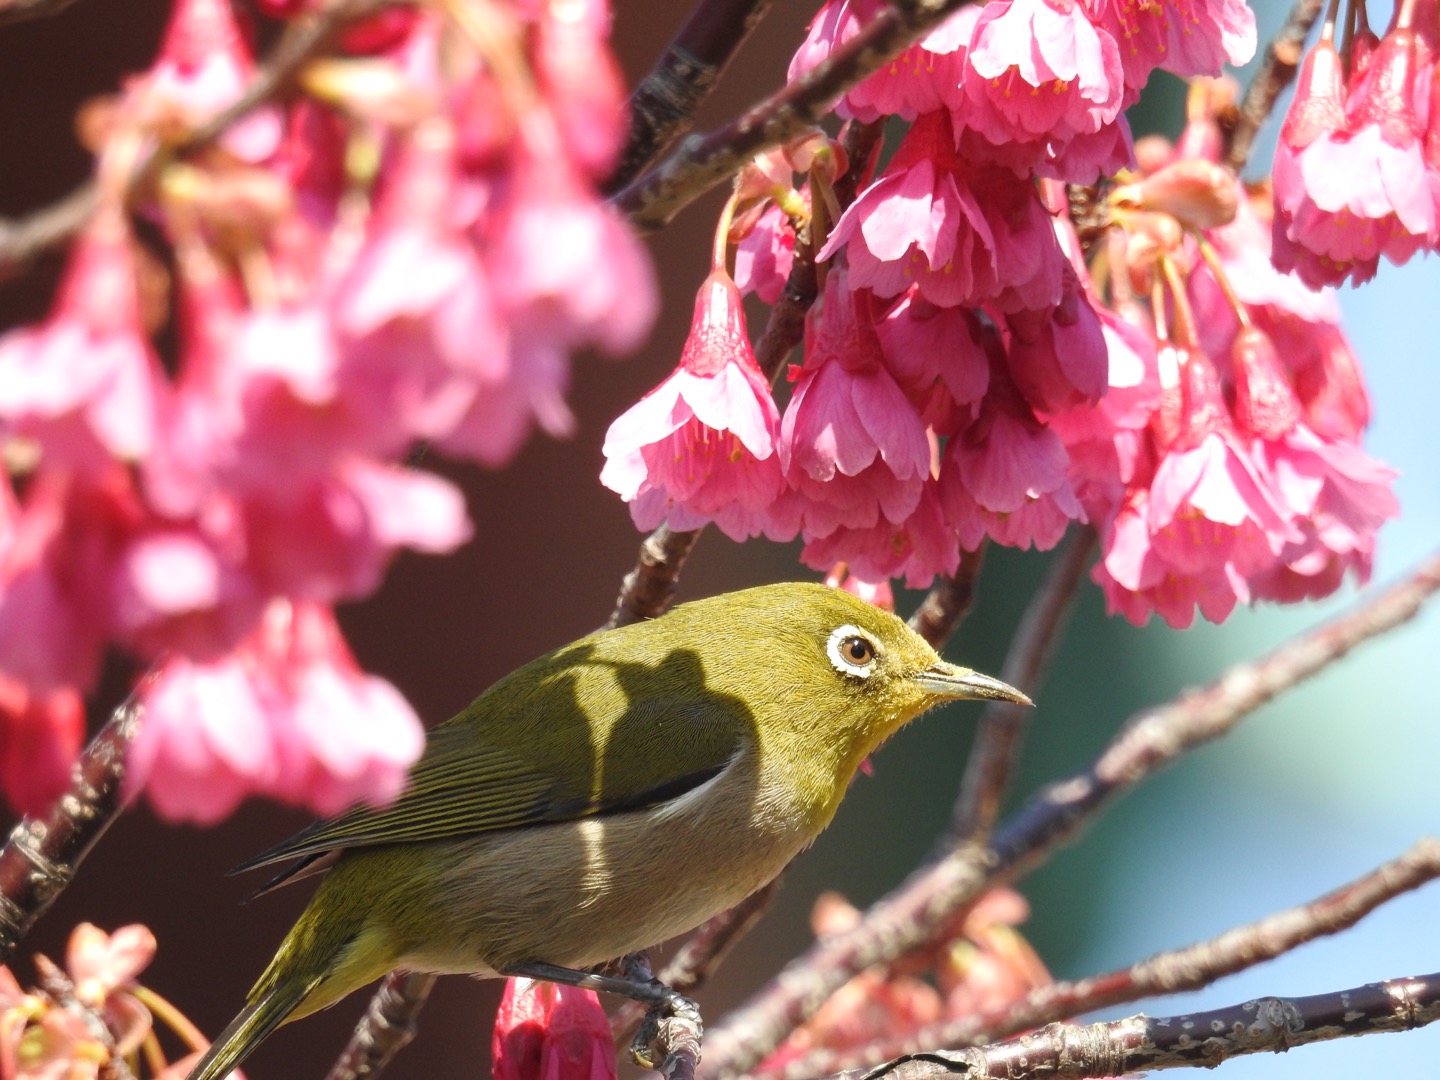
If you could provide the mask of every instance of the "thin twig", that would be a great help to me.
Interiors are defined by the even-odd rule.
[[[142,709],[133,695],[113,713],[73,766],[70,788],[45,814],[25,817],[12,831],[0,855],[0,963],[7,963],[30,927],[40,918],[69,883],[83,859],[120,812],[125,753],[139,728]]]
[[[1033,693],[1038,686],[1061,637],[1096,539],[1093,528],[1085,527],[1071,534],[1058,557],[1053,561],[1044,583],[1031,599],[1008,652],[1000,677],[1011,685]],[[1015,704],[994,704],[985,709],[952,815],[951,844],[981,843],[996,821],[1032,710]]]
[[[364,1015],[354,1030],[346,1047],[327,1074],[327,1080],[375,1080],[396,1053],[413,1039],[418,1030],[416,1019],[427,999],[436,979],[434,974],[397,971],[389,973],[381,982],[371,999]]]
[[[772,384],[781,376],[787,359],[804,337],[805,320],[818,295],[819,281],[814,255],[825,239],[819,241],[806,230],[796,238],[791,270],[781,295],[771,310],[766,326],[755,346],[756,359],[761,371]],[[837,206],[842,212],[855,200],[865,165],[880,137],[883,125],[878,122],[871,124],[847,124],[842,140],[849,168],[833,185]]]
[[[1090,769],[1037,793],[993,838],[988,849],[971,845],[955,850],[916,871],[908,880],[869,909],[858,928],[815,944],[712,1031],[707,1044],[707,1077],[731,1077],[751,1068],[860,970],[894,959],[920,947],[993,884],[1014,879],[1075,838],[1111,801],[1193,749],[1223,735],[1250,712],[1346,655],[1353,647],[1411,620],[1440,587],[1440,555],[1433,555],[1399,584],[1369,597],[1337,619],[1295,637],[1262,658],[1232,667],[1211,685],[1132,718]]]
[[[984,1010],[978,1014],[923,1027],[899,1038],[846,1050],[819,1050],[787,1063],[773,1080],[792,1080],[869,1066],[934,1047],[976,1046],[1066,1018],[1149,997],[1203,988],[1224,977],[1263,963],[1318,937],[1335,934],[1350,928],[1381,905],[1440,876],[1440,840],[1426,837],[1400,856],[1320,898],[1230,930],[1208,941],[1154,955],[1125,969],[1040,987],[1018,1002]]]
[[[279,98],[290,88],[305,63],[349,23],[395,4],[398,0],[342,0],[288,30],[235,101],[176,142],[156,146],[137,163],[123,187],[126,200],[133,200],[150,189],[156,176],[177,157],[213,142],[238,120],[268,102]],[[0,220],[0,281],[18,271],[41,253],[64,242],[82,228],[97,204],[98,196],[94,181],[87,181],[57,202],[18,219]]]
[[[1305,40],[1325,5],[1325,0],[1295,0],[1284,23],[1267,45],[1263,61],[1251,80],[1240,108],[1234,130],[1230,134],[1225,163],[1238,174],[1243,169],[1258,131],[1271,114],[1279,97],[1294,79],[1303,56]]]
[[[701,0],[649,74],[639,84],[629,97],[630,127],[619,165],[607,184],[606,191],[618,190],[631,181],[670,143],[692,127],[695,112],[717,84],[729,62],[770,7],[773,0]]]
[[[679,573],[700,535],[701,530],[673,531],[663,524],[642,542],[636,565],[625,577],[614,609],[605,626],[611,629],[662,615],[672,604],[678,588]]]
[[[938,576],[924,600],[908,621],[909,626],[938,651],[952,635],[973,604],[986,546],[984,542],[976,551],[963,551],[955,574]]]
[[[873,1070],[838,1073],[829,1080],[938,1080],[950,1077],[1003,1077],[1009,1080],[1077,1080],[1176,1067],[1214,1067],[1231,1058],[1257,1053],[1282,1053],[1294,1048],[1342,1037],[1415,1030],[1440,1020],[1440,972],[1297,998],[1262,997],[1208,1012],[1156,1018],[1139,1015],[1124,1020],[1086,1025],[1054,1024],[1036,1032],[984,1048],[929,1052],[899,1059]]]
[[[894,0],[848,42],[810,70],[727,125],[702,135],[689,136],[657,165],[615,195],[612,201],[640,230],[651,231],[666,225],[680,209],[707,191],[730,178],[754,155],[791,140],[815,126],[842,94],[907,49],[913,42],[971,0]]]

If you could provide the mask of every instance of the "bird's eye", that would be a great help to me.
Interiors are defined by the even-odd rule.
[[[842,674],[864,678],[870,676],[878,654],[878,647],[873,638],[853,625],[846,624],[833,630],[827,644],[827,652],[835,669]]]

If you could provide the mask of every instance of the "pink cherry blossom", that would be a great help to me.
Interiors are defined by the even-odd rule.
[[[1047,550],[1059,542],[1071,520],[1084,518],[1068,477],[1068,456],[1059,435],[1039,422],[1008,379],[997,372],[976,421],[950,439],[941,462],[939,492],[947,520],[956,531],[963,549],[975,551],[987,536],[1006,546]]]
[[[383,805],[400,794],[408,769],[423,748],[423,731],[411,708],[388,682],[359,672],[327,608],[276,601],[271,605],[255,634],[228,656],[205,664],[174,656],[141,691],[147,718],[133,746],[126,781],[132,791],[143,790],[159,814],[168,819],[212,823],[228,815],[247,795],[260,794],[307,806],[320,815],[335,814],[357,800]]]
[[[546,103],[556,118],[561,140],[572,159],[597,181],[605,179],[617,159],[625,139],[627,126],[625,77],[608,45],[611,17],[609,0],[581,0],[561,6],[538,4],[531,46],[534,66]]]
[[[968,162],[956,151],[950,120],[945,112],[923,115],[907,134],[884,176],[868,187],[840,218],[818,258],[827,260],[845,248],[852,284],[870,288],[882,298],[904,293],[913,283],[923,297],[939,306],[974,305],[997,297],[1006,308],[1058,302],[1062,258],[1050,224],[1032,189],[1007,172]]]
[[[805,364],[795,373],[796,387],[782,419],[779,446],[780,464],[790,485],[800,496],[803,527],[807,537],[825,535],[841,522],[859,526],[871,526],[881,516],[898,523],[912,514],[930,470],[931,450],[921,418],[888,371],[874,327],[873,301],[867,292],[851,289],[844,273],[832,271],[827,280],[823,303],[812,309],[807,325]]]
[[[1083,404],[1095,404],[1104,393],[1107,385],[1107,350],[1101,322],[1075,272],[1067,264],[1063,276],[1063,300],[1052,310],[1015,311],[1005,317],[1009,336],[1007,354],[1011,376],[1032,407],[1041,412],[1051,413]]]
[[[939,434],[950,434],[969,419],[969,407],[979,404],[989,384],[989,350],[999,350],[998,338],[971,309],[938,307],[912,289],[879,320],[874,327],[887,368],[928,425]]]
[[[72,766],[81,748],[85,732],[84,702],[73,688],[61,688],[45,693],[34,693],[21,682],[0,673],[0,791],[11,810],[21,814],[41,814],[68,789]]]
[[[935,483],[932,478],[925,483],[913,510],[901,521],[893,522],[882,515],[870,526],[850,524],[840,525],[826,535],[809,539],[802,550],[801,561],[814,569],[825,570],[840,562],[845,562],[852,572],[868,582],[893,577],[903,578],[911,588],[927,587],[937,574],[953,574],[959,565],[959,550],[954,531],[945,521]]]
[[[723,270],[716,270],[705,280],[697,296],[691,329],[675,372],[610,425],[602,448],[607,460],[600,481],[628,502],[637,527],[650,529],[667,519],[673,529],[691,529],[710,521],[737,541],[758,533],[765,527],[767,513],[783,487],[775,445],[780,416],[750,346],[738,289]]]
[[[1400,265],[1437,236],[1436,210],[1424,153],[1425,125],[1422,119],[1428,112],[1428,86],[1419,76],[1419,48],[1414,31],[1401,27],[1388,32],[1346,101],[1344,127],[1335,126],[1341,67],[1330,40],[1322,40],[1307,58],[1302,87],[1285,125],[1275,162],[1275,260],[1281,270],[1294,269],[1310,285],[1337,284],[1348,278],[1358,283],[1373,277],[1380,256]]]
[[[1159,68],[1180,76],[1219,75],[1224,65],[1241,66],[1249,61],[1256,48],[1256,16],[1244,0],[1117,0],[1102,7],[1102,22],[1120,45],[1127,86],[1131,92],[1127,106],[1146,83],[1150,72]]]
[[[791,271],[795,242],[794,228],[788,216],[777,206],[771,205],[760,215],[751,229],[736,246],[734,279],[742,294],[747,295],[753,291],[764,303],[772,305],[779,299]]]
[[[13,330],[0,339],[0,421],[8,430],[38,438],[50,464],[62,462],[104,469],[101,455],[130,460],[143,458],[151,446],[165,388],[159,362],[141,325],[134,243],[124,222],[108,209],[77,239],[49,317],[39,326]]]
[[[172,137],[195,127],[233,103],[247,87],[255,71],[254,57],[240,30],[229,0],[176,0],[155,65],[127,86],[127,104],[139,111],[142,121]],[[279,146],[281,135],[280,117],[273,107],[263,107],[250,112],[226,130],[219,141],[229,152],[246,161],[259,162],[271,156]]]
[[[967,55],[964,87],[968,100],[983,107],[966,115],[965,125],[980,131],[993,143],[1043,136],[1062,143],[1073,135],[1092,135],[1116,119],[1125,95],[1119,47],[1109,31],[1093,22],[1088,5],[1047,0],[1001,0],[984,5],[977,21]]]
[[[963,48],[968,43],[976,11],[963,8],[910,48],[846,93],[834,110],[841,116],[870,123],[886,115],[899,115],[910,121],[924,113],[957,106],[964,102],[961,90]],[[806,39],[790,64],[789,79],[792,83],[848,41],[885,6],[880,0],[828,0],[811,22]]]
[[[506,981],[492,1033],[492,1060],[495,1080],[616,1080],[614,1044],[608,1019],[594,991],[514,977]]]

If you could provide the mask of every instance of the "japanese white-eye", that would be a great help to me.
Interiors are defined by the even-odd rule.
[[[237,869],[299,859],[268,887],[324,869],[329,872],[236,1017],[191,1073],[189,1080],[219,1080],[277,1026],[320,1009],[394,969],[489,976],[594,966],[687,931],[768,883],[828,825],[860,763],[898,728],[935,704],[954,699],[1029,700],[1007,684],[946,662],[901,620],[844,592],[821,585],[792,583],[758,587],[684,604],[655,620],[598,632],[533,661],[498,682],[454,718],[432,730],[405,792],[388,810],[360,808],[310,827]]]

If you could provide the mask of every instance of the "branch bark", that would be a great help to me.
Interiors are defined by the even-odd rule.
[[[27,816],[15,827],[0,854],[0,964],[8,963],[23,937],[70,882],[81,862],[120,813],[125,754],[139,727],[142,709],[132,695],[113,715],[86,748],[72,769],[71,788],[42,816]]]
[[[1385,903],[1440,876],[1440,840],[1426,837],[1400,856],[1320,898],[1230,930],[1211,940],[1153,955],[1129,967],[1073,981],[1057,982],[1034,990],[1021,1001],[974,1015],[924,1027],[899,1038],[850,1050],[820,1050],[790,1062],[777,1073],[762,1075],[779,1080],[799,1080],[844,1070],[869,1067],[932,1047],[976,1046],[1069,1017],[1149,997],[1203,988],[1223,977],[1267,961],[1315,938],[1342,932]]]
[[[656,166],[618,192],[612,200],[640,231],[653,231],[667,224],[684,206],[735,174],[743,164],[761,152],[795,138],[816,125],[844,92],[899,55],[925,33],[971,0],[893,0],[860,32],[821,63],[732,122],[703,135],[691,135]]]
[[[873,1070],[838,1073],[829,1080],[936,1080],[945,1077],[1064,1080],[1110,1077],[1135,1071],[1183,1067],[1214,1067],[1231,1058],[1257,1053],[1283,1053],[1293,1048],[1342,1037],[1413,1030],[1440,1020],[1440,972],[1299,998],[1263,997],[1208,1012],[1153,1018],[1141,1014],[1124,1020],[1080,1026],[1055,1024],[1019,1038],[981,1048],[924,1053],[902,1058]]]

